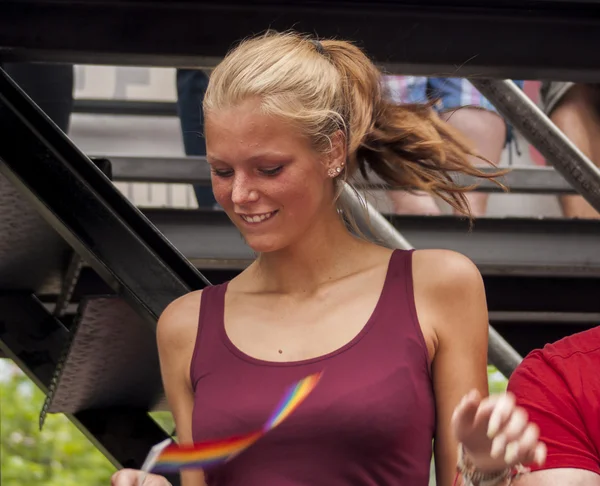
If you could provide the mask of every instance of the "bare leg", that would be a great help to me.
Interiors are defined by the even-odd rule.
[[[498,165],[506,141],[506,126],[504,120],[497,114],[483,109],[471,108],[461,108],[441,114],[442,118],[459,130],[474,144],[476,152],[484,157],[494,164]],[[390,191],[389,195],[392,201],[394,212],[400,214],[439,215],[440,211],[435,201],[429,196],[424,193],[412,194],[401,191]],[[470,192],[467,196],[472,214],[476,217],[484,216],[487,209],[488,193]],[[472,157],[471,164],[485,167],[485,163],[476,157]]]
[[[413,193],[395,190],[387,192],[391,200],[394,212],[396,214],[429,215],[440,215],[440,210],[435,201],[431,196],[424,192],[420,191]]]
[[[597,165],[600,165],[600,88],[578,83],[570,89],[552,112],[550,118],[581,151]],[[600,215],[582,196],[567,195],[560,198],[564,215],[569,218],[576,218],[599,219]]]
[[[459,130],[474,144],[476,152],[494,164],[498,165],[506,141],[506,125],[503,119],[496,113],[482,109],[472,108],[462,108],[443,113],[442,117],[449,123]],[[467,194],[472,214],[476,217],[484,216],[487,210],[488,194],[479,192],[472,192]],[[486,163],[472,156],[471,164],[485,167]]]

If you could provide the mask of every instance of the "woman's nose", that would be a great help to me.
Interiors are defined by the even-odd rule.
[[[258,198],[258,191],[253,186],[251,178],[248,177],[242,174],[239,175],[235,174],[232,189],[231,198],[233,203],[241,205],[256,201]]]

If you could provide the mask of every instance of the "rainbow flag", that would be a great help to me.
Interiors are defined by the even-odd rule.
[[[314,390],[322,376],[321,372],[308,376],[295,383],[289,388],[276,408],[261,430],[240,436],[232,437],[220,440],[209,441],[187,445],[177,445],[169,441],[158,444],[151,452],[154,457],[148,458],[144,465],[143,470],[161,473],[175,472],[184,469],[200,469],[230,460],[257,441],[268,432],[276,427],[289,417]]]

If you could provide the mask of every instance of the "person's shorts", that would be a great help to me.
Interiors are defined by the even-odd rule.
[[[542,111],[549,116],[558,103],[575,84],[572,82],[543,81],[540,90],[540,103]]]
[[[540,107],[548,117],[553,111],[568,92],[577,83],[571,82],[543,81],[540,90]],[[588,101],[600,117],[600,83],[585,83],[586,91],[588,97]]]
[[[439,78],[419,76],[385,76],[384,81],[393,101],[400,103],[422,103],[435,99],[439,100],[434,107],[439,113],[467,106],[475,107],[498,113],[497,109],[465,78]],[[507,143],[511,141],[512,137],[511,127],[507,125]],[[522,90],[524,81],[514,81]]]

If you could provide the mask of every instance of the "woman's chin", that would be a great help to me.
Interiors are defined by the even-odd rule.
[[[277,251],[281,249],[286,246],[281,239],[274,235],[267,235],[243,235],[246,245],[250,247],[254,252],[259,253],[267,253]]]

